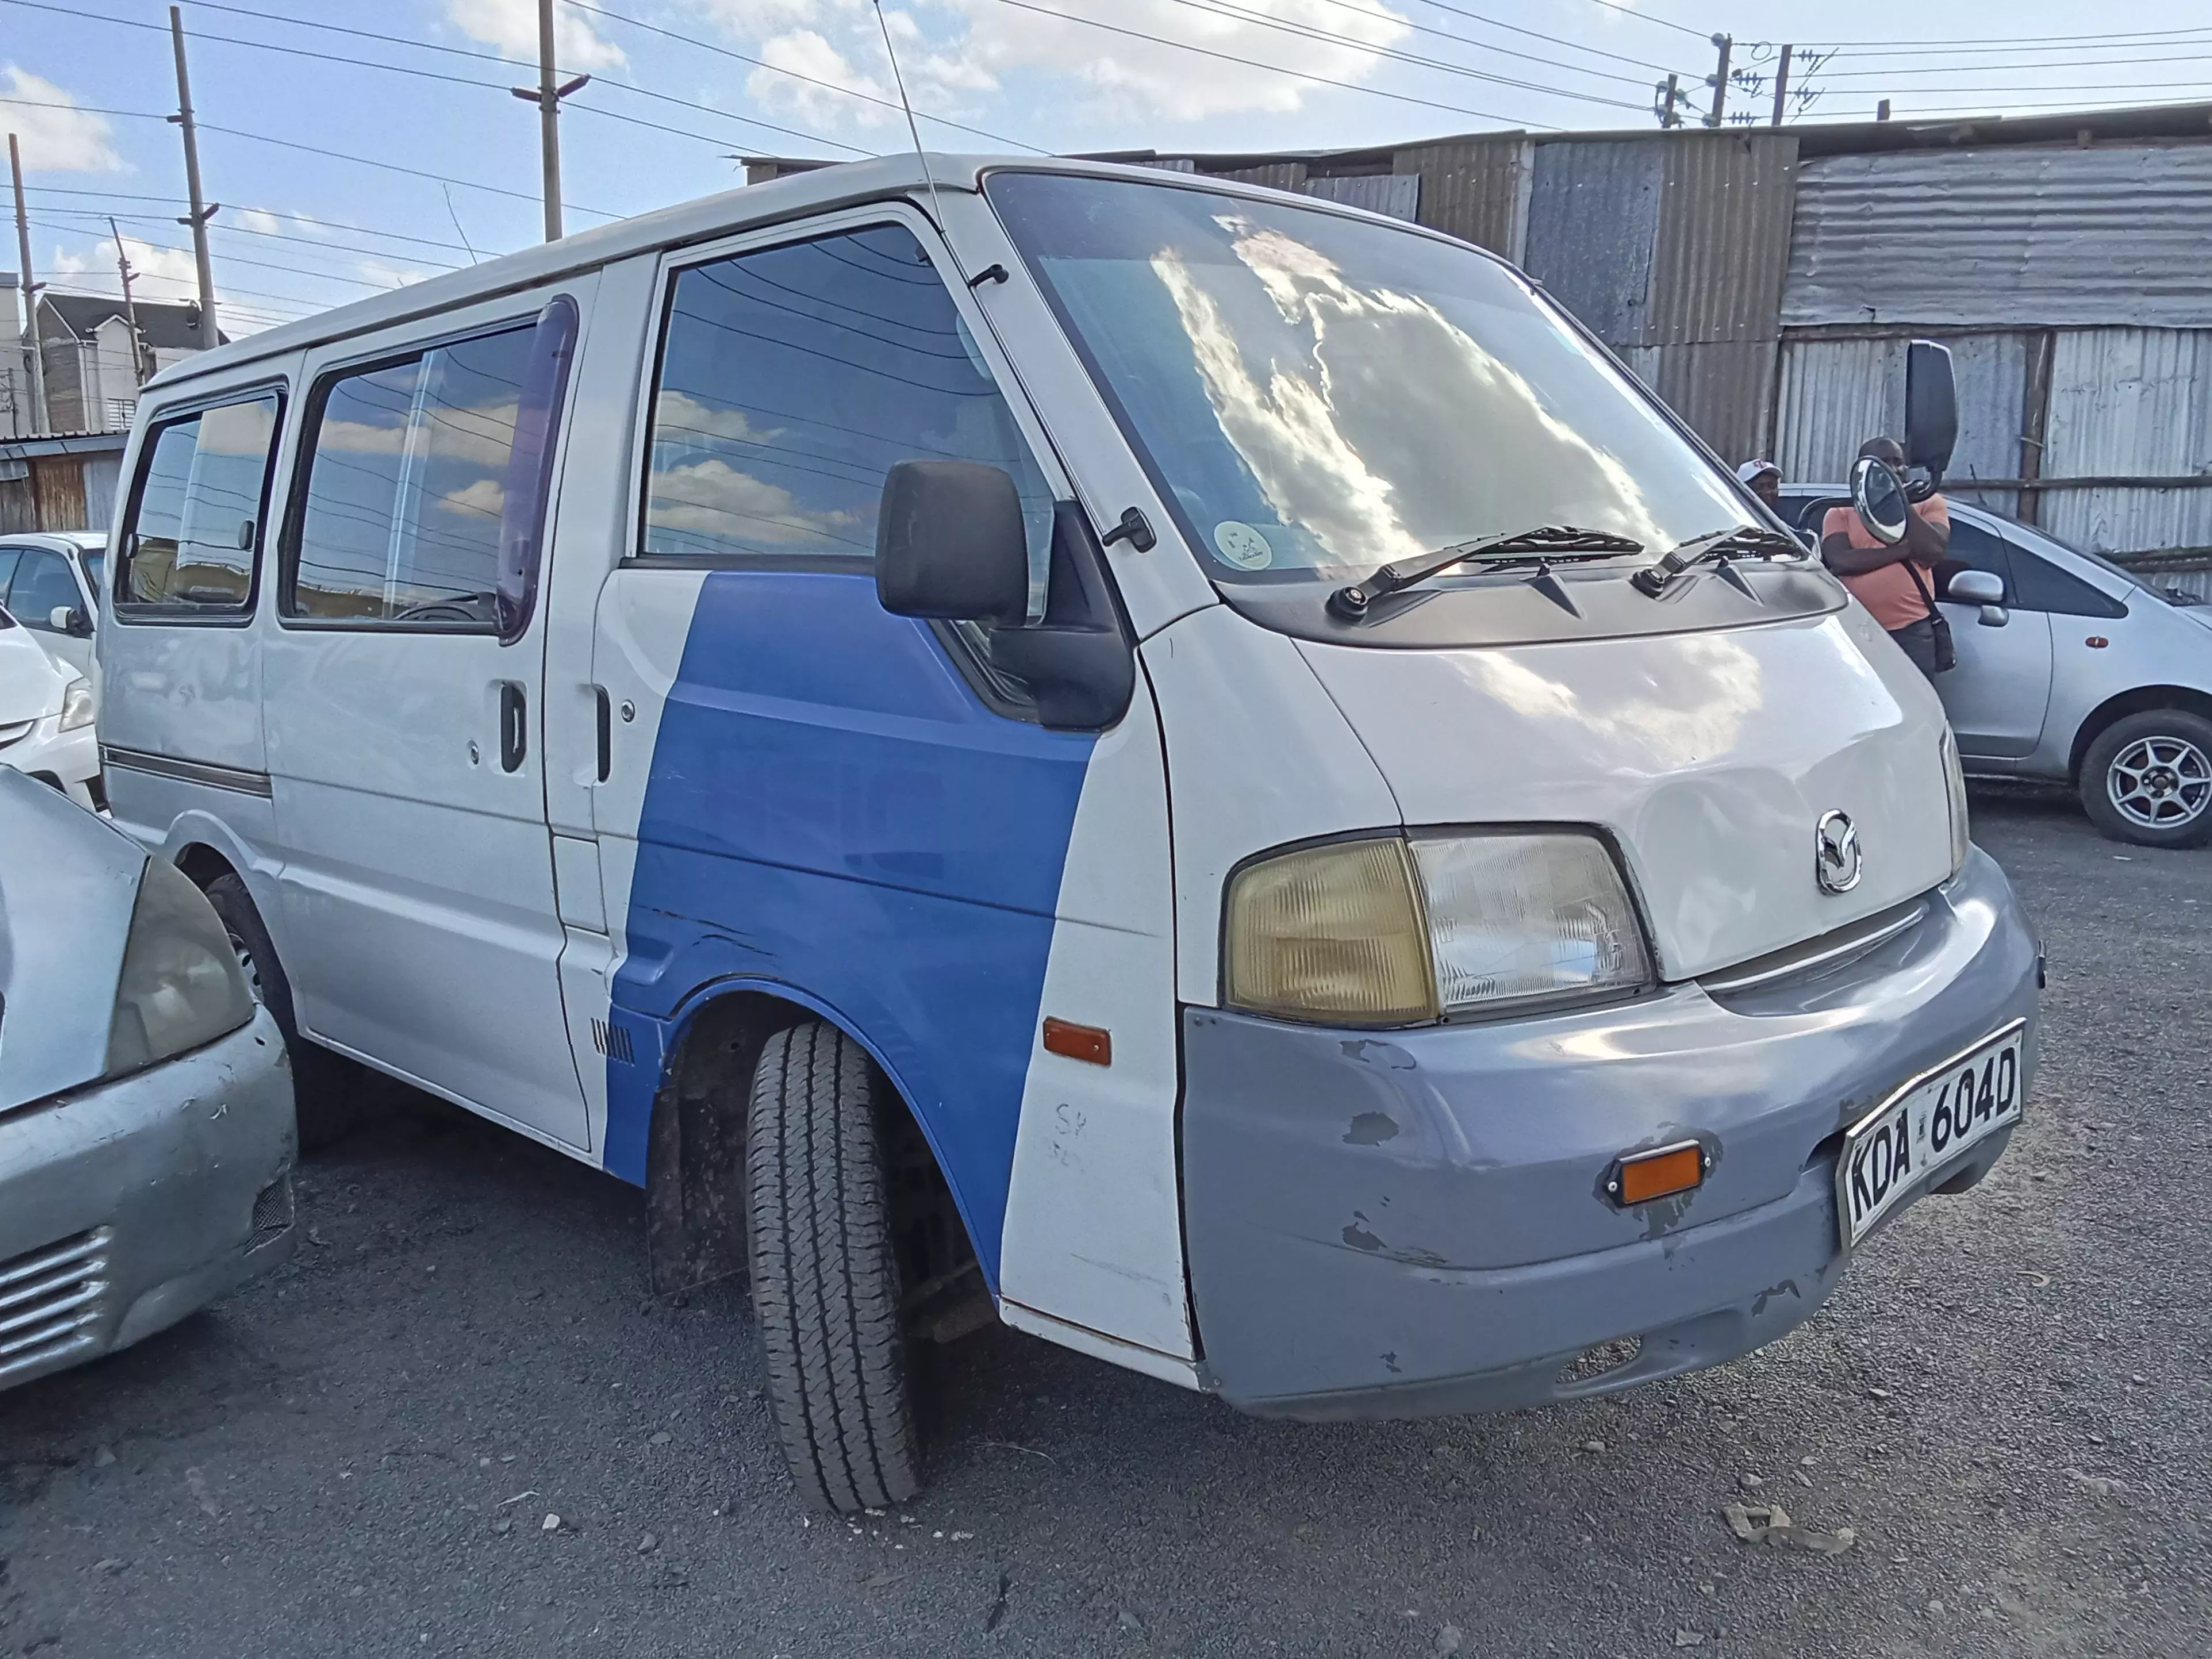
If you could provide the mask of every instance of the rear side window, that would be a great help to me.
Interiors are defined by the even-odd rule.
[[[281,417],[282,398],[275,392],[210,408],[155,427],[146,441],[119,551],[117,595],[122,610],[193,615],[243,614],[252,605],[272,452]]]
[[[2017,587],[2007,544],[2002,538],[1967,520],[1954,516],[1951,522],[1946,558],[1939,568],[1939,576],[1947,591],[1950,575],[1961,569],[1972,569],[1997,575],[2002,584],[2008,602],[2012,601]]]
[[[402,626],[516,635],[526,626],[535,588],[555,428],[578,329],[575,304],[563,296],[549,304],[536,321],[460,340],[331,377],[318,386],[308,413],[304,483],[295,492],[281,607],[284,615],[329,623]]]
[[[2063,571],[2037,555],[2022,549],[2014,549],[2012,557],[2017,584],[2012,603],[2024,610],[2094,617],[2116,618],[2128,615],[2125,605]]]
[[[682,270],[674,285],[656,383],[641,551],[651,556],[737,556],[773,559],[873,558],[880,493],[887,470],[899,460],[952,459],[997,465],[1013,475],[1028,520],[1033,570],[1042,573],[1052,529],[1051,493],[947,289],[914,235],[900,226],[880,226],[746,254]]]

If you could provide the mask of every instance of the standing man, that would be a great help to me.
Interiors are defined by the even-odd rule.
[[[1743,462],[1737,469],[1738,479],[1770,509],[1779,510],[1781,474],[1776,464],[1768,459],[1757,459]]]
[[[1939,493],[1911,507],[1905,538],[1893,544],[1884,544],[1869,532],[1854,507],[1830,507],[1822,521],[1820,546],[1823,560],[1919,669],[1932,679],[1937,670],[1933,586],[1936,565],[1946,556],[1950,527],[1948,504]],[[1861,446],[1858,455],[1879,459],[1903,474],[1905,456],[1896,440],[1877,436]]]

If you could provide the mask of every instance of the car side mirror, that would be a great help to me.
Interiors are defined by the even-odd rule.
[[[1007,623],[1022,622],[1029,612],[1030,578],[1027,535],[1015,482],[1003,468],[970,461],[899,461],[886,474],[880,504],[874,568],[879,603],[892,614],[926,618]]]
[[[1902,541],[1909,526],[1911,510],[1905,483],[1893,469],[1877,459],[1863,455],[1855,462],[1850,477],[1852,502],[1868,532],[1884,545],[1893,545]]]
[[[1938,485],[1955,448],[1958,424],[1955,380],[1949,349],[1931,340],[1911,341],[1907,356],[1904,447],[1908,466],[1925,468]]]
[[[1978,569],[1961,569],[1951,576],[1943,597],[1958,604],[1990,606],[2002,605],[2005,597],[2002,580],[1996,573]]]
[[[80,607],[58,605],[50,611],[47,620],[49,627],[56,632],[76,637],[88,637],[93,631],[88,618]]]

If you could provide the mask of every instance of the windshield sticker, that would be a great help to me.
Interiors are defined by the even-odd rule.
[[[1224,520],[1216,526],[1212,537],[1221,556],[1231,564],[1246,570],[1257,570],[1267,568],[1273,561],[1273,548],[1261,532],[1248,524],[1235,520]]]

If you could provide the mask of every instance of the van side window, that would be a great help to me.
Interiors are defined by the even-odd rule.
[[[281,417],[282,397],[272,392],[246,400],[218,405],[155,426],[146,441],[118,554],[117,598],[122,611],[213,615],[241,613],[251,607],[272,451]]]
[[[1014,476],[1029,525],[1032,568],[1041,580],[1049,548],[1053,505],[1045,481],[953,301],[920,243],[902,226],[880,226],[742,255],[683,270],[675,281],[657,373],[641,551],[649,556],[750,556],[773,559],[873,558],[880,491],[888,468],[902,459],[947,458],[998,465]]]
[[[327,379],[318,385],[310,404],[303,447],[305,468],[287,538],[282,612],[289,617],[356,625],[391,623],[483,633],[499,629],[501,530],[509,471],[536,330],[528,324],[434,347]]]

